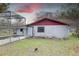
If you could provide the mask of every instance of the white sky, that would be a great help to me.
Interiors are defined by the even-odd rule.
[[[61,5],[63,5],[63,4],[56,4],[56,3],[42,3],[40,4],[40,3],[37,3],[37,4],[30,4],[30,3],[12,3],[10,6],[8,10],[10,10],[15,12],[26,18],[27,19],[27,23],[29,23],[32,21],[36,18],[36,13],[41,11],[40,10],[45,12],[45,11],[48,11],[48,12],[53,12],[53,13],[56,13],[58,9],[59,10]],[[34,9],[33,12],[29,13],[28,12],[23,12],[23,13],[22,12],[16,12],[16,10],[19,10],[19,9],[28,9],[28,8]],[[37,5],[36,7],[35,5]],[[36,8],[35,10],[34,8]],[[34,5],[34,6],[33,5]],[[35,6],[35,7],[34,6]]]

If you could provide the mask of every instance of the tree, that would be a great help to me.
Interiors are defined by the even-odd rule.
[[[0,13],[1,13],[7,10],[9,5],[9,3],[0,3]]]
[[[0,26],[8,24],[7,21],[6,17],[4,17],[2,16],[6,13],[3,12],[7,11],[8,7],[9,7],[9,3],[0,3]]]
[[[77,3],[78,4],[71,3],[69,4],[63,4],[65,5],[61,8],[63,9],[60,14],[60,17],[63,18],[69,19],[73,21],[74,23],[71,25],[75,26],[76,29],[74,34],[78,37],[79,37],[79,4]]]

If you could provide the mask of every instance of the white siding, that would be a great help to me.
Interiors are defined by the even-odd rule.
[[[27,31],[26,27],[22,27],[20,28],[18,28],[16,29],[17,33],[15,34],[20,35],[27,35]],[[23,32],[20,31],[21,28],[23,29]]]
[[[68,36],[68,29],[69,31],[68,26],[60,25],[56,25],[54,26],[44,26],[45,28],[45,32],[41,33],[37,32],[37,28],[42,26],[34,26],[34,30],[33,33],[34,31],[34,36],[46,37],[50,37],[50,38],[54,37],[59,38],[64,38]]]
[[[17,35],[25,35],[29,37],[30,35],[30,37],[33,36],[42,37],[46,37],[53,38],[51,37],[62,38],[66,38],[68,36],[69,28],[68,26],[62,25],[55,25],[51,26],[53,25],[49,26],[50,25],[47,26],[40,25],[36,26],[28,27],[28,30],[26,27],[22,27],[24,32],[23,34],[20,30],[22,28],[18,28],[17,31]],[[45,29],[45,31],[41,33],[42,32],[37,32],[38,28],[39,27],[44,27]]]

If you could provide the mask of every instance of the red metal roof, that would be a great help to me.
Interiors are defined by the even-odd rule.
[[[42,19],[33,23],[29,24],[30,25],[68,25],[68,24],[58,21],[46,18],[45,18],[43,19]]]

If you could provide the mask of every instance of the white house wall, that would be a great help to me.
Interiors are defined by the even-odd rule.
[[[34,26],[34,30],[33,33],[34,31],[34,36],[47,37],[51,37],[49,38],[53,37],[60,38],[64,38],[68,36],[68,29],[69,31],[68,26],[61,25],[49,26],[44,26],[45,28],[45,32],[42,33],[38,32],[37,33],[37,28],[39,27],[43,27],[39,25],[37,26]]]
[[[26,27],[21,27],[21,28],[17,28],[17,35],[27,35],[27,31]],[[23,28],[23,31],[25,32],[21,32],[20,29]]]

